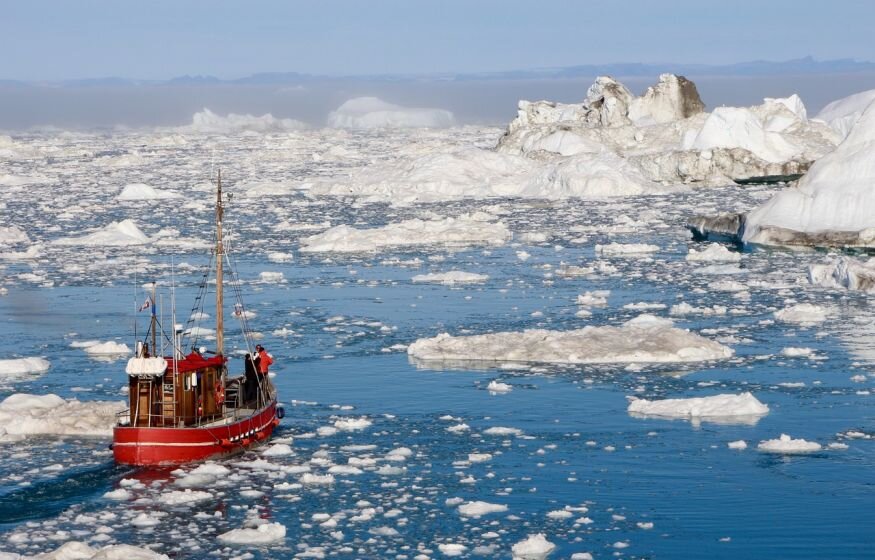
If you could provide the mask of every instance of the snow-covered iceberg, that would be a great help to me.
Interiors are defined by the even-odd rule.
[[[328,116],[328,126],[335,128],[368,129],[381,128],[444,128],[454,125],[454,116],[450,111],[432,108],[410,108],[386,102],[376,97],[357,97],[345,102]]]
[[[330,252],[373,252],[392,247],[426,246],[433,245],[455,247],[462,247],[474,245],[502,245],[511,238],[512,234],[505,224],[499,221],[494,221],[495,217],[482,211],[455,217],[438,218],[427,220],[413,219],[376,228],[366,229],[357,229],[347,225],[335,226],[322,233],[302,239],[300,251],[307,253]]]
[[[842,139],[846,137],[864,111],[875,99],[875,89],[872,89],[854,94],[850,96],[834,101],[825,106],[817,115],[815,119],[826,123],[838,133]]]
[[[864,261],[848,257],[841,257],[825,264],[814,264],[809,266],[808,278],[811,284],[831,288],[839,287],[857,291],[870,292],[875,291],[875,258]]]
[[[640,97],[633,94],[621,83],[609,77],[599,77],[580,104],[520,101],[517,118],[509,124],[506,134],[499,140],[498,151],[514,154],[522,154],[535,159],[552,159],[586,153],[608,152],[625,159],[650,181],[669,184],[678,183],[725,184],[735,179],[764,176],[793,175],[804,172],[813,160],[830,151],[838,141],[838,135],[824,123],[809,121],[804,105],[798,96],[777,99],[767,98],[762,105],[746,108],[722,107],[707,115],[694,83],[681,76],[665,74]]]
[[[747,215],[742,226],[741,238],[745,242],[773,245],[853,246],[875,247],[875,102],[872,102],[863,112],[844,141],[833,151],[815,162],[796,186],[782,191]]]
[[[729,358],[734,354],[730,348],[684,329],[674,327],[672,321],[650,315],[642,315],[619,326],[587,327],[570,331],[530,330],[455,337],[445,333],[432,338],[419,339],[408,347],[408,354],[413,360],[425,363],[447,363],[508,362],[573,364],[622,363],[646,363],[699,362]]]

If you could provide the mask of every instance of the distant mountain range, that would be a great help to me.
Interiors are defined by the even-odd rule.
[[[875,63],[851,59],[817,60],[810,56],[802,58],[782,61],[767,61],[761,60],[722,65],[670,63],[624,63],[594,64],[521,70],[471,73],[350,75],[340,76],[305,74],[294,72],[281,72],[259,73],[236,79],[222,79],[214,76],[188,75],[176,77],[168,80],[141,80],[116,77],[110,77],[50,82],[30,82],[0,79],[0,87],[24,87],[33,86],[56,87],[116,87],[150,85],[183,86],[210,85],[293,85],[311,82],[342,81],[462,81],[556,79],[588,78],[600,75],[609,75],[619,77],[653,76],[668,72],[690,76],[749,76],[837,74],[875,72]]]

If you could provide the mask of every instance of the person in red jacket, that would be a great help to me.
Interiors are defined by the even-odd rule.
[[[259,373],[263,376],[267,376],[269,371],[269,366],[273,363],[273,359],[261,345],[256,345],[256,349],[259,358],[258,363]]]

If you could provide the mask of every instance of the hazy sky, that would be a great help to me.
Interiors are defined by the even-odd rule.
[[[229,79],[263,71],[294,71],[323,74],[467,72],[618,62],[728,63],[758,59],[779,60],[812,55],[820,59],[847,57],[875,61],[875,43],[870,36],[875,14],[875,2],[843,0],[816,2],[804,0],[663,0],[581,1],[371,0],[254,1],[192,0],[3,0],[0,24],[0,79],[51,80],[113,76],[149,79],[162,79],[185,74],[209,74]]]

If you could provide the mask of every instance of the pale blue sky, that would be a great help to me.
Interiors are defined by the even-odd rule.
[[[335,74],[470,72],[620,62],[728,63],[758,59],[781,60],[811,55],[819,59],[846,58],[875,61],[875,45],[870,30],[875,18],[875,2],[843,0],[819,1],[791,0],[680,0],[564,1],[536,2],[532,0],[481,1],[467,0],[419,1],[314,0],[310,2],[282,1],[163,0],[159,1],[89,0],[2,0],[0,23],[0,79],[55,80],[112,76],[148,79],[164,79],[185,74],[209,74],[228,79],[266,71]]]

